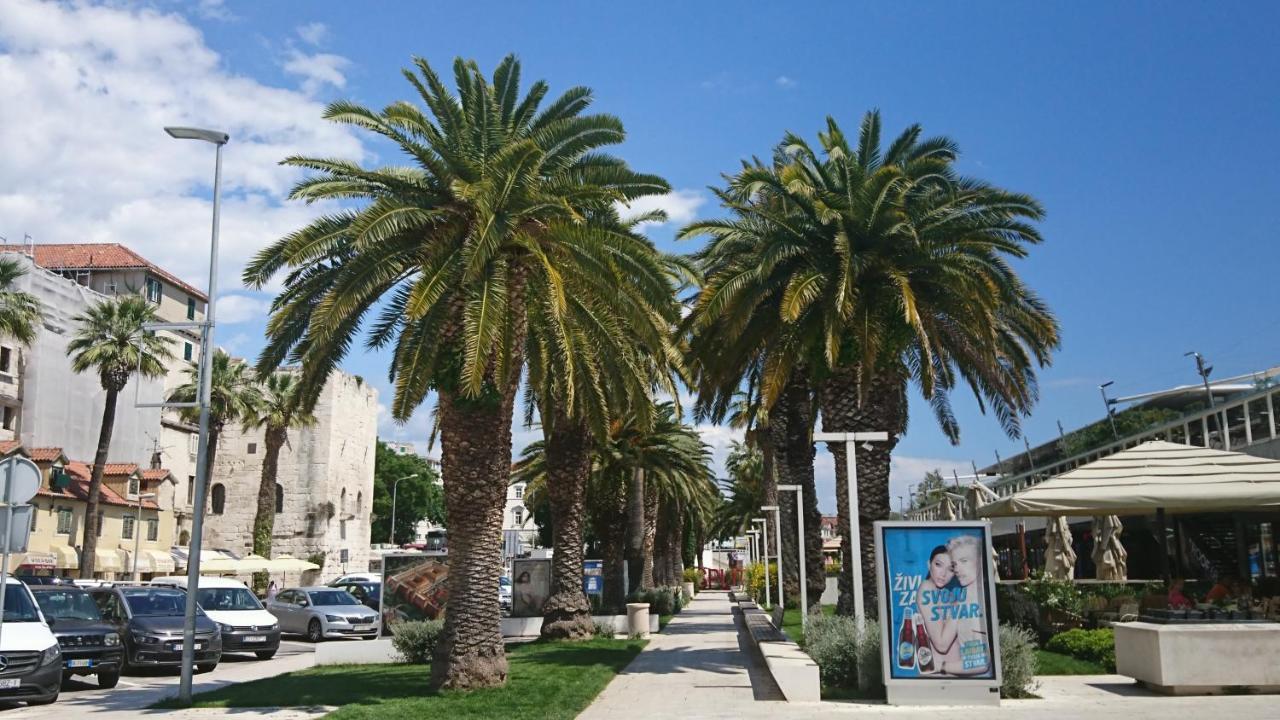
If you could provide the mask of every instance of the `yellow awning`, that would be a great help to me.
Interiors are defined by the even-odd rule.
[[[94,555],[95,559],[94,572],[114,572],[116,573],[125,571],[128,567],[125,553],[119,549],[96,549]]]
[[[170,553],[162,551],[143,549],[138,554],[136,572],[153,574],[158,573],[171,573],[175,571],[176,565]]]
[[[76,550],[70,546],[62,545],[52,545],[51,549],[56,558],[56,568],[61,569],[79,569],[79,556]]]

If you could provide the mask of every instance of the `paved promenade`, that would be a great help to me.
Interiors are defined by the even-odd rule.
[[[786,703],[735,624],[731,606],[726,593],[704,592],[666,627],[579,717],[584,720],[674,717],[684,720],[754,718],[785,720],[835,716],[913,720],[984,720],[1003,718],[1034,720],[1133,720],[1137,718],[1228,718],[1235,720],[1280,718],[1280,696],[1167,697],[1151,694],[1137,687],[1131,679],[1119,676],[1069,676],[1041,678],[1040,699],[1004,701],[999,708],[942,707],[904,708],[869,702]]]

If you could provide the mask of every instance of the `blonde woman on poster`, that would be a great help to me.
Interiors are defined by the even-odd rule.
[[[991,642],[988,633],[988,620],[983,612],[982,551],[980,539],[972,535],[959,535],[948,540],[946,548],[951,557],[956,580],[961,590],[958,594],[959,606],[951,615],[955,624],[955,640],[960,660],[942,664],[942,672],[951,675],[983,675],[991,671]]]

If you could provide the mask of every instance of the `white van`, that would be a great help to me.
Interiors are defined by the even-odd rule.
[[[245,584],[228,578],[200,576],[196,599],[204,613],[219,626],[223,653],[254,653],[258,659],[266,660],[274,656],[279,647],[281,633],[277,619],[265,609],[259,600]],[[149,584],[187,590],[187,576],[170,576],[152,579]]]
[[[6,574],[3,614],[3,628],[0,639],[0,702],[24,701],[31,705],[51,704],[57,700],[63,676],[62,657],[57,640],[51,631],[41,610],[26,585]]]

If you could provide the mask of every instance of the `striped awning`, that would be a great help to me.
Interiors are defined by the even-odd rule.
[[[50,549],[56,557],[56,569],[78,569],[80,565],[79,560],[79,554],[75,548],[65,545],[52,545]]]
[[[94,568],[94,572],[112,572],[117,573],[124,572],[128,567],[128,562],[127,553],[120,549],[102,549],[100,548],[95,550],[94,556],[95,560]]]
[[[1149,441],[1081,466],[1022,491],[979,508],[977,514],[987,517],[1036,515],[1064,516],[1142,515],[1161,509],[1171,513],[1263,510],[1280,508],[1280,461],[1240,453],[1159,441]]]
[[[176,569],[176,565],[172,556],[166,551],[143,549],[138,554],[136,572],[149,574],[162,573],[173,573]]]

